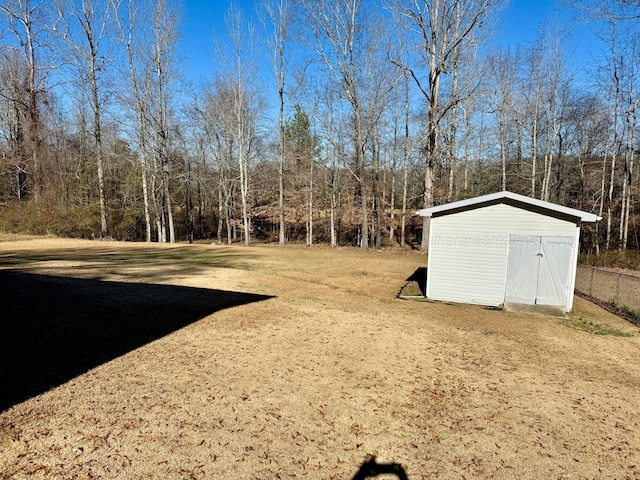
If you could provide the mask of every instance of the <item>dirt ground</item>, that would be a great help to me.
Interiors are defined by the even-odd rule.
[[[404,465],[410,478],[583,479],[640,479],[640,330],[578,297],[570,319],[504,312],[482,307],[396,299],[396,292],[427,258],[415,252],[263,246],[249,248],[205,245],[155,245],[54,239],[0,238],[0,349],[0,479],[279,478],[348,479],[369,454]],[[595,335],[569,327],[576,318],[631,332],[631,337]]]

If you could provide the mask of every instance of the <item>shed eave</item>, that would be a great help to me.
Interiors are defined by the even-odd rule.
[[[573,217],[583,222],[596,222],[603,218],[598,215],[544,201],[507,191],[503,191],[495,193],[422,209],[415,212],[419,215],[425,217],[431,217],[435,214],[447,214],[459,210],[479,208],[486,204],[490,204],[504,200],[508,200],[520,204],[525,208],[529,206]]]

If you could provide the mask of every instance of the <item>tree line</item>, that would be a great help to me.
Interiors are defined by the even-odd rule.
[[[637,131],[640,6],[629,0],[566,3],[582,21],[589,21],[598,37],[601,54],[577,69],[569,60],[566,35],[559,26],[545,24],[532,44],[496,47],[491,35],[505,2],[492,0],[263,0],[250,13],[232,5],[225,16],[226,32],[212,41],[216,67],[213,77],[198,83],[184,77],[179,48],[181,21],[178,4],[164,0],[0,0],[0,229],[13,231],[165,242],[206,240],[224,243],[260,241],[347,244],[368,248],[394,244],[427,248],[428,224],[414,214],[417,209],[505,189],[599,214],[604,220],[586,231],[582,247],[592,252],[639,246],[635,207]]]

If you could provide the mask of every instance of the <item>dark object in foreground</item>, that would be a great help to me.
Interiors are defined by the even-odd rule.
[[[352,478],[351,480],[362,480],[371,477],[375,477],[384,474],[394,474],[401,480],[408,480],[407,474],[402,466],[397,463],[377,463],[375,456],[371,456],[361,465],[358,471]]]
[[[164,284],[116,282],[90,278],[77,278],[42,275],[19,271],[0,270],[0,379],[0,412],[72,379],[90,370],[224,309],[270,299],[265,295]]]

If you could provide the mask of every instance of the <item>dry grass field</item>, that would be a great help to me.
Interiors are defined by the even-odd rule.
[[[581,479],[640,479],[640,330],[578,297],[569,319],[505,312],[473,306],[396,299],[395,295],[408,277],[427,262],[424,255],[411,252],[263,246],[249,248],[205,245],[154,245],[41,238],[0,237],[0,479],[277,478],[348,479],[369,454],[404,465],[410,478]],[[592,331],[628,333],[632,336],[599,335],[575,325],[599,326]]]

